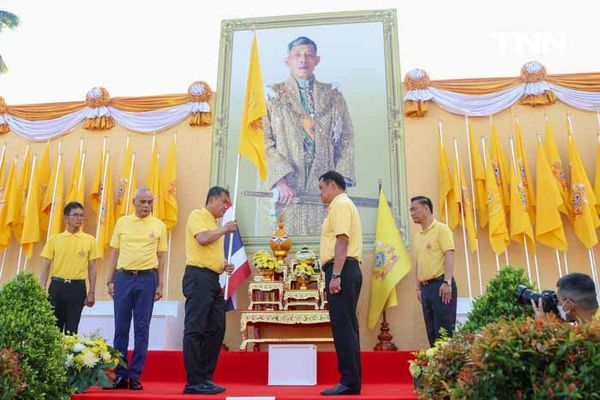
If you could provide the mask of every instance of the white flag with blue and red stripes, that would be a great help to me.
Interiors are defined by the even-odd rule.
[[[227,298],[226,310],[232,310],[237,309],[237,305],[236,290],[247,278],[251,276],[251,268],[242,242],[239,228],[233,235],[232,255],[230,261],[234,266],[234,270],[230,276]],[[222,219],[222,225],[234,220],[233,210],[230,204]],[[224,246],[225,258],[228,256],[229,244],[232,235],[228,233],[225,236]],[[220,283],[223,290],[225,290],[226,272],[220,275]]]

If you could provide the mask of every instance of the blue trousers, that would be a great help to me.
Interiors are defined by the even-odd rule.
[[[152,313],[157,282],[157,275],[156,270],[136,275],[131,275],[119,270],[116,274],[114,285],[114,308],[115,324],[114,347],[121,352],[123,359],[128,367],[126,368],[118,366],[115,370],[117,376],[139,379],[142,372],[146,357],[149,339],[149,330]],[[127,362],[127,351],[129,343],[129,335],[132,316],[134,324],[134,350],[131,362]]]

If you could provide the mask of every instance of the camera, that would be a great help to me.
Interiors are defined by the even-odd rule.
[[[531,305],[531,300],[533,300],[537,306],[540,298],[542,299],[542,308],[545,313],[552,312],[559,316],[557,305],[558,305],[558,300],[556,292],[551,290],[545,290],[540,293],[538,293],[528,288],[524,285],[519,285],[516,291],[515,296],[517,303],[527,305]]]

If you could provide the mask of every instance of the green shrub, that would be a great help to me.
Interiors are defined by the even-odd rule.
[[[17,394],[21,392],[26,388],[19,362],[19,356],[10,349],[0,349],[0,400],[11,400],[16,398]]]
[[[6,284],[0,292],[0,348],[11,348],[20,356],[22,372],[27,386],[26,390],[19,394],[19,399],[32,400],[40,400],[47,399],[51,400],[64,398],[69,391],[66,381],[66,371],[65,367],[66,357],[62,347],[62,335],[55,325],[55,319],[45,292],[34,275],[30,273],[20,273],[15,279]]]
[[[475,332],[490,323],[495,322],[501,319],[511,320],[522,317],[534,315],[531,305],[526,305],[518,304],[515,299],[515,293],[518,285],[522,284],[530,288],[533,288],[527,277],[526,272],[522,269],[516,269],[510,265],[502,268],[497,276],[490,281],[483,296],[475,299],[472,309],[468,316],[468,320],[460,329],[470,332]]]

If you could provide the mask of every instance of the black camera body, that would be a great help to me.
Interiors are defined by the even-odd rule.
[[[516,301],[521,304],[527,305],[531,305],[531,300],[533,300],[537,307],[540,297],[542,300],[542,308],[545,313],[552,312],[559,316],[558,307],[558,300],[556,292],[551,290],[545,290],[540,293],[538,293],[528,288],[524,285],[518,285],[515,295]]]

